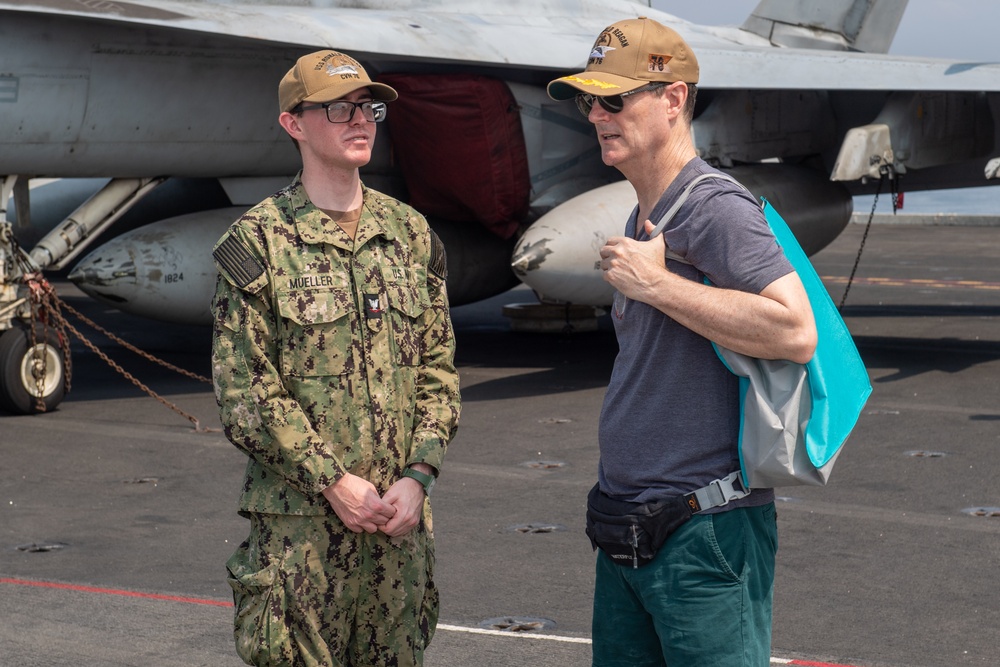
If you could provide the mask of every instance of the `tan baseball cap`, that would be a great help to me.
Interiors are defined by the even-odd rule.
[[[323,102],[340,99],[360,88],[370,88],[374,100],[389,101],[397,100],[398,94],[392,87],[384,84],[372,82],[365,70],[356,60],[345,54],[331,50],[324,50],[302,56],[280,81],[278,94],[280,111],[289,111],[301,102]]]
[[[618,22],[606,28],[596,40],[584,72],[559,78],[547,84],[548,95],[556,100],[567,100],[582,92],[600,96],[621,94],[653,82],[683,82],[697,84],[699,77],[699,65],[690,47],[676,31],[645,16]]]

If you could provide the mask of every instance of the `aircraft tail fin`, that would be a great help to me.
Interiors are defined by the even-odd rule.
[[[761,0],[752,14],[743,25],[742,29],[767,37],[774,45],[801,48],[860,51],[872,53],[886,53],[893,39],[909,0],[827,0],[821,3],[807,0]]]

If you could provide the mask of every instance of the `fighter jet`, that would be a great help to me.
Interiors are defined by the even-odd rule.
[[[1000,65],[886,56],[907,0],[762,1],[740,28],[698,25],[629,0],[274,0],[195,2],[175,0],[24,0],[0,5],[0,208],[13,196],[18,213],[16,225],[0,216],[0,408],[27,413],[59,403],[65,342],[28,323],[46,315],[31,303],[30,277],[40,270],[61,270],[89,251],[69,274],[85,292],[128,312],[174,321],[205,322],[215,278],[210,248],[232,219],[292,179],[300,164],[293,145],[277,123],[276,83],[299,55],[322,48],[342,49],[360,59],[370,74],[400,90],[362,178],[367,185],[408,201],[425,215],[447,244],[451,303],[467,303],[502,292],[520,280],[532,287],[541,301],[605,306],[612,298],[596,267],[598,250],[608,235],[618,234],[636,199],[631,187],[601,161],[593,128],[572,104],[552,102],[544,90],[550,79],[582,69],[602,29],[623,17],[648,16],[674,28],[692,44],[703,67],[693,133],[700,156],[733,174],[782,213],[807,251],[815,252],[835,238],[849,221],[853,194],[870,192],[890,178],[901,191],[979,185],[996,172]],[[35,178],[103,178],[105,185],[28,251],[16,241],[34,231],[28,181]],[[227,202],[192,195],[189,212],[135,229],[95,249],[92,241],[164,184],[208,181],[222,188]]]

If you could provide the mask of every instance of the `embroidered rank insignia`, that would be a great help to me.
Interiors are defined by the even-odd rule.
[[[380,301],[379,295],[375,294],[365,294],[364,298],[366,319],[377,319],[381,318],[383,310]]]
[[[264,272],[264,268],[261,264],[239,240],[232,235],[228,235],[213,252],[213,257],[220,267],[226,271],[238,287],[244,289],[260,276]]]

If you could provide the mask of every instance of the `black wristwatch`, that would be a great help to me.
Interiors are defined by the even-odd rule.
[[[434,486],[436,478],[432,475],[421,472],[411,467],[407,467],[403,474],[403,477],[409,477],[419,482],[424,487],[425,495],[429,497]]]

